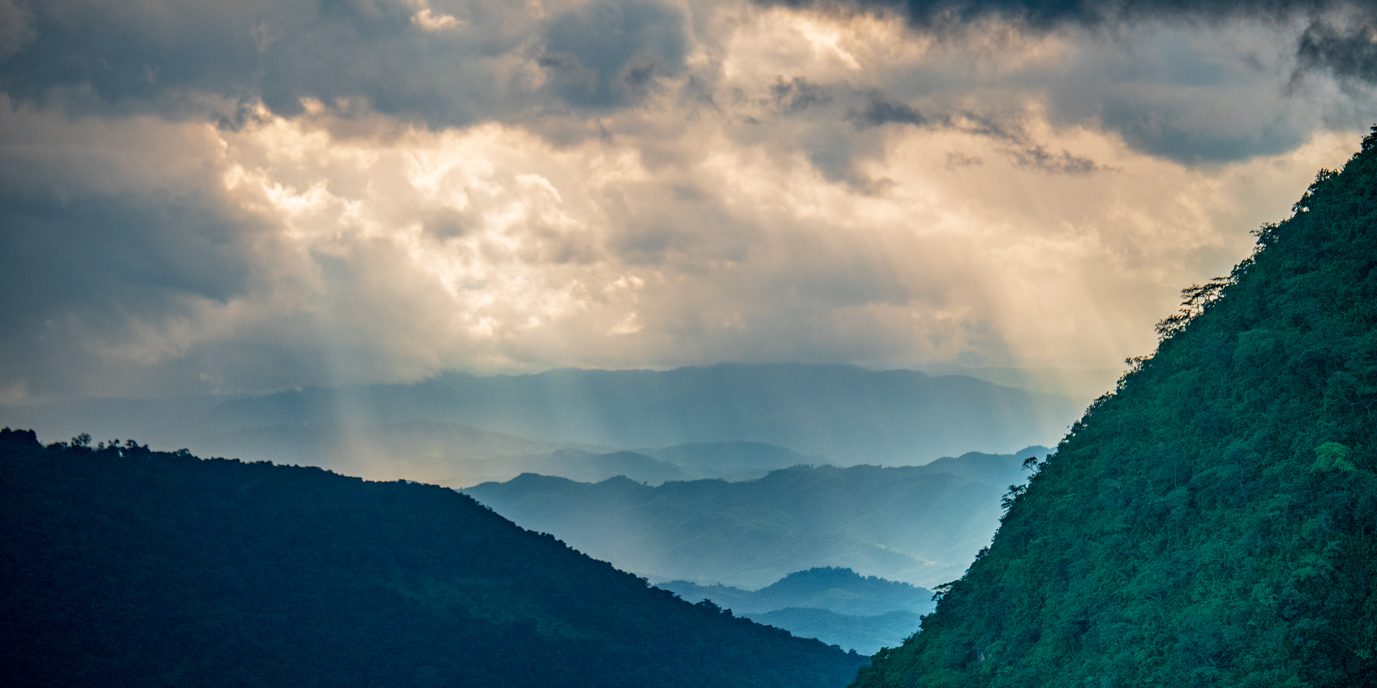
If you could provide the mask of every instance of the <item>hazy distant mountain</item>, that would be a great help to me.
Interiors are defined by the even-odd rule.
[[[1002,487],[1024,482],[1029,476],[1023,465],[1024,460],[1031,457],[1042,459],[1050,451],[1045,447],[1037,446],[1028,448],[1010,455],[970,452],[957,457],[944,457],[924,465],[930,471],[946,473],[974,481]]]
[[[521,473],[531,473],[555,477],[562,477],[581,482],[598,482],[620,476],[655,486],[664,482],[700,479],[744,480],[759,478],[774,470],[801,465],[827,464],[829,459],[818,456],[807,456],[783,447],[756,442],[713,442],[623,451],[599,452],[580,449],[560,449],[547,454],[531,456],[501,456],[484,461],[473,473],[490,476],[489,480],[507,480]]]
[[[703,478],[745,479],[763,476],[771,470],[806,463],[826,463],[822,457],[808,457],[783,447],[751,442],[702,443],[668,448],[610,451],[538,441],[459,424],[428,421],[410,421],[385,425],[321,423],[249,428],[198,442],[198,448],[210,455],[259,459],[283,463],[321,466],[373,479],[409,479],[459,487],[490,481],[508,480],[524,472],[557,476],[583,482],[596,482],[620,475],[648,484]]]
[[[583,451],[562,445],[482,430],[468,425],[430,421],[406,421],[388,424],[319,422],[248,428],[194,442],[196,451],[209,455],[325,467],[348,474],[383,480],[402,478],[458,487],[487,480],[506,479],[527,470],[552,468],[550,462],[506,466],[505,458],[544,456],[561,451]],[[608,475],[576,470],[567,472],[550,471],[559,475],[582,476],[586,479],[605,479]]]
[[[490,468],[502,470],[510,474],[515,471],[556,476],[583,482],[599,482],[613,477],[624,476],[638,482],[657,484],[674,480],[684,480],[693,477],[681,467],[639,452],[626,451],[606,452],[592,452],[584,450],[559,450],[546,455],[525,457],[501,457],[488,462]]]
[[[924,372],[936,375],[960,375],[973,377],[1004,385],[1035,391],[1067,395],[1078,398],[1093,399],[1112,389],[1121,372],[1118,368],[1024,368],[1000,367],[971,367],[947,364],[924,365]]]
[[[376,453],[365,445],[363,460],[351,454],[353,442],[371,437],[366,428],[387,430],[376,440],[384,455],[410,452],[405,439],[394,438],[408,422],[451,424],[545,447],[535,451],[501,452],[528,455],[570,448],[598,451],[727,442],[772,444],[840,464],[910,465],[972,449],[999,450],[1056,438],[1085,404],[1084,400],[1031,392],[962,376],[936,377],[913,371],[871,371],[850,365],[722,365],[658,371],[559,370],[530,375],[488,377],[454,373],[413,384],[290,391],[261,397],[159,401],[110,400],[0,409],[4,422],[31,424],[56,437],[88,430],[98,437],[136,435],[159,445],[247,457],[266,455],[293,462],[288,453],[315,442],[282,435],[340,429],[343,436],[321,440],[341,454],[329,454],[344,465],[372,462]],[[702,470],[725,476],[735,469],[725,457],[747,461],[756,471],[781,467],[774,461],[743,450],[750,444],[736,444],[706,454]],[[688,467],[688,457],[649,456]]]
[[[764,588],[754,591],[720,585],[702,586],[686,581],[674,581],[657,584],[688,601],[697,602],[706,599],[739,615],[787,630],[797,636],[814,638],[868,655],[883,647],[894,647],[918,629],[921,615],[930,612],[934,605],[931,591],[907,584],[859,575],[845,568],[818,568],[794,573]]]
[[[313,469],[199,459],[132,446],[95,450],[77,446],[40,446],[32,433],[0,431],[0,551],[5,583],[0,589],[0,616],[5,622],[0,658],[7,686],[470,686],[481,688],[576,686],[700,688],[841,688],[864,658],[687,602],[537,534],[522,530],[453,490],[411,483],[370,483]]]
[[[655,488],[620,477],[594,484],[528,474],[504,483],[486,483],[465,491],[525,527],[554,534],[576,548],[625,569],[658,579],[679,579],[757,588],[801,569],[823,566],[849,567],[862,573],[922,585],[942,583],[959,575],[994,532],[1000,515],[1000,500],[1009,484],[1020,481],[1018,467],[1026,456],[1045,456],[1045,448],[1033,448],[1002,457],[968,454],[975,467],[967,469],[960,459],[922,467],[797,467],[772,472],[761,479],[737,482],[710,480],[666,483]],[[957,473],[989,475],[994,482],[980,482]],[[1003,461],[1003,470],[994,470],[995,458]]]
[[[816,608],[853,616],[872,616],[894,611],[907,611],[923,614],[933,609],[932,592],[924,588],[871,576],[863,576],[848,568],[836,567],[820,567],[792,573],[762,589],[748,590],[724,585],[701,585],[681,580],[660,583],[656,586],[672,591],[684,599],[693,602],[709,599],[718,605],[738,613],[756,613],[789,608]]]
[[[736,441],[690,443],[663,448],[638,450],[643,453],[674,464],[696,479],[709,479],[742,480],[762,477],[771,471],[801,465],[817,465],[834,463],[831,459],[817,455],[805,455],[785,447],[759,442]]]

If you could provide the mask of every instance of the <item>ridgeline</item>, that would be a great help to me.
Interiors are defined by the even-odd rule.
[[[1224,278],[1186,290],[1183,311],[1159,324],[1160,343],[1154,357],[1136,361],[1113,393],[1096,401],[1023,490],[1013,490],[998,536],[963,578],[943,588],[936,612],[925,619],[922,632],[897,649],[881,651],[854,684],[858,688],[910,686],[1115,686],[1344,687],[1374,685],[1377,675],[1377,338],[1377,127],[1341,172],[1322,171],[1286,221],[1260,229],[1256,252]]]
[[[5,562],[0,597],[0,660],[8,686],[261,686],[682,687],[836,688],[852,678],[863,657],[733,617],[708,605],[692,605],[545,536],[525,531],[455,491],[411,482],[372,483],[323,471],[156,452],[132,443],[88,447],[86,442],[41,446],[31,432],[0,431],[0,561]]]

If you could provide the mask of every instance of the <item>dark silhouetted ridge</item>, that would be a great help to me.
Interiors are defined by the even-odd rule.
[[[0,432],[0,551],[5,585],[0,586],[0,662],[8,686],[456,686],[507,688],[525,686],[836,687],[850,681],[863,658],[680,599],[546,537],[519,528],[459,492],[412,482],[372,483],[319,470],[160,453],[132,444],[92,449],[79,443],[41,446],[32,433]]]

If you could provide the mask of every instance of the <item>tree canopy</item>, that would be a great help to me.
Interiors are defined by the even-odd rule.
[[[0,660],[8,686],[70,686],[624,686],[831,688],[850,681],[863,657],[684,601],[544,536],[520,529],[461,493],[410,482],[371,483],[314,469],[196,458],[185,452],[163,454],[134,443],[76,441],[43,447],[31,432],[0,431],[0,549],[4,582],[0,589]]]
[[[943,588],[938,608],[904,646],[879,653],[853,684],[859,688],[903,686],[1362,686],[1377,682],[1377,320],[1377,127],[1341,172],[1322,170],[1286,221],[1259,229],[1256,251],[1224,278],[1185,290],[1182,312],[1162,322],[1156,355],[1136,360],[1113,392],[1095,401],[1021,493],[1012,495],[994,543],[960,579]]]

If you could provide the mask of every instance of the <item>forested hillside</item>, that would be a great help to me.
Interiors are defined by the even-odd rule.
[[[861,688],[888,686],[1363,686],[1377,682],[1377,362],[1377,133],[1376,128],[1341,172],[1322,171],[1286,221],[1259,231],[1257,250],[1226,278],[1186,290],[1185,308],[1159,326],[1162,338],[1155,356],[1136,363],[1114,392],[1094,403],[1010,507],[990,550],[946,591],[922,633],[899,649],[880,653],[855,683]]]
[[[0,432],[0,551],[5,583],[0,588],[0,663],[8,686],[456,686],[486,687],[625,686],[826,688],[845,685],[864,658],[676,599],[672,594],[516,526],[455,491],[413,483],[371,483],[322,471],[154,452],[131,443],[93,449],[80,443],[42,446],[31,432]]]

